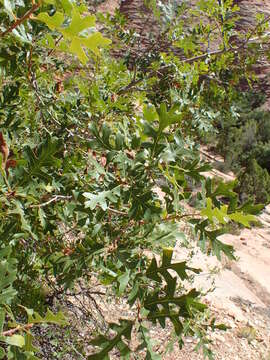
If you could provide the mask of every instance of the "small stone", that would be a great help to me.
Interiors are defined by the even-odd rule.
[[[215,336],[216,340],[217,340],[221,342],[225,342],[226,341],[224,337],[221,335],[218,334]]]

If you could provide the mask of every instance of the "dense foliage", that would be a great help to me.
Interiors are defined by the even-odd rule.
[[[266,19],[258,16],[258,25],[239,38],[239,44],[233,44],[230,39],[236,35],[237,8],[227,1],[218,6],[214,0],[198,1],[196,9],[184,4],[148,4],[155,14],[159,31],[168,43],[168,53],[158,52],[156,48],[145,48],[138,33],[129,29],[125,19],[118,12],[114,17],[97,14],[98,23],[85,5],[69,0],[47,0],[36,2],[17,0],[1,0],[0,67],[1,76],[0,143],[1,160],[0,195],[0,343],[0,358],[17,359],[37,359],[40,355],[48,358],[43,349],[36,348],[42,341],[35,335],[42,324],[72,327],[71,315],[56,310],[54,300],[65,301],[65,296],[85,291],[94,300],[96,293],[86,289],[90,283],[101,284],[107,289],[103,296],[119,297],[129,303],[133,316],[120,318],[117,324],[107,323],[90,334],[95,351],[87,354],[87,343],[79,347],[73,341],[69,355],[90,359],[106,359],[113,350],[118,358],[128,358],[131,351],[149,359],[159,359],[153,349],[149,332],[151,323],[172,329],[181,348],[184,336],[190,334],[198,339],[197,349],[202,348],[205,356],[212,356],[208,346],[207,331],[225,327],[215,324],[215,319],[203,317],[206,307],[200,300],[200,292],[186,285],[201,271],[186,263],[173,261],[173,248],[178,238],[182,247],[190,241],[180,229],[178,222],[183,220],[189,226],[203,251],[233,258],[233,248],[219,241],[218,236],[226,231],[228,222],[235,222],[248,227],[261,207],[254,207],[250,203],[240,204],[234,191],[235,183],[215,183],[202,175],[210,166],[200,162],[198,138],[204,133],[213,130],[213,121],[230,110],[240,76],[246,75],[264,47]],[[198,208],[192,214],[185,205],[192,194],[192,184],[201,185],[202,191],[198,193]],[[130,346],[131,336],[135,332],[139,344],[136,349]],[[162,198],[157,189],[163,190]]]
[[[219,153],[223,155],[225,160],[222,170],[232,170],[238,175],[239,185],[235,188],[243,202],[249,199],[258,203],[269,203],[270,199],[270,173],[269,157],[270,153],[270,113],[262,108],[263,102],[265,101],[264,97],[258,93],[248,92],[239,96],[235,101],[235,106],[234,113],[222,118],[218,118],[214,125],[218,132],[216,135],[216,145],[213,146]]]

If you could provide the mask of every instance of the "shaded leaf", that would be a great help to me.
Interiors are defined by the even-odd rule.
[[[111,323],[109,325],[112,330],[116,332],[116,335],[112,338],[108,338],[102,335],[101,335],[92,341],[91,342],[92,345],[101,347],[103,349],[98,353],[94,354],[87,357],[88,360],[96,360],[109,359],[109,353],[116,345],[119,350],[121,355],[127,355],[130,351],[129,347],[123,342],[122,337],[124,337],[128,340],[132,339],[131,338],[131,333],[133,325],[133,322],[128,320],[120,320],[120,325],[115,324]]]

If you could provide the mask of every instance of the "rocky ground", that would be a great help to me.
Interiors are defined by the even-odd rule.
[[[203,272],[196,277],[194,286],[206,292],[205,301],[209,306],[212,314],[221,322],[231,327],[225,332],[219,332],[208,335],[212,341],[211,348],[213,350],[215,359],[226,360],[246,359],[257,360],[270,360],[270,204],[258,218],[261,225],[248,229],[236,230],[237,234],[227,234],[220,237],[223,242],[233,245],[236,251],[237,262],[224,259],[220,262],[216,258],[204,255],[195,245],[191,243],[192,253],[192,266],[202,268]],[[203,359],[203,355],[193,351],[196,342],[196,338],[186,338],[184,349],[180,350],[176,345],[172,353],[165,353],[166,346],[170,335],[161,329],[152,329],[152,335],[158,342],[157,347],[164,360],[174,360],[179,359],[188,360]],[[181,241],[176,246],[174,251],[175,261],[181,261],[191,257],[188,249],[181,247]],[[224,174],[214,169],[208,176],[222,177],[226,182],[233,179],[232,174]]]
[[[181,247],[182,240],[177,243],[174,250],[174,261],[191,260],[192,265],[203,270],[195,279],[193,286],[204,291],[206,295],[203,300],[209,307],[209,318],[216,317],[218,323],[223,323],[230,328],[226,331],[219,331],[215,333],[209,333],[210,347],[214,354],[214,359],[221,360],[270,360],[270,204],[258,218],[260,225],[249,229],[236,229],[233,234],[222,235],[222,241],[234,246],[238,260],[232,261],[224,258],[220,262],[213,256],[208,256],[202,253],[196,246],[195,241],[191,240],[190,247]],[[158,327],[153,327],[150,332],[152,338],[156,341],[155,349],[164,360],[200,360],[204,358],[202,353],[193,352],[198,340],[191,337],[185,339],[185,347],[180,350],[176,344],[171,352],[166,351],[171,339],[171,333],[168,329],[164,330]],[[120,317],[134,317],[132,313],[124,303],[109,303],[100,304],[105,319],[109,321],[116,321]],[[205,176],[220,177],[227,181],[233,180],[233,173],[225,174],[215,169]],[[212,157],[206,149],[202,149],[203,154],[208,156],[208,160],[212,159],[214,164],[223,161],[218,156]],[[178,225],[186,232],[185,223]],[[118,355],[114,354],[111,359],[118,359]],[[192,235],[187,237],[192,240]]]
[[[194,243],[190,243],[190,249],[181,246],[181,241],[174,247],[174,261],[191,260],[193,266],[204,270],[196,277],[194,286],[204,291],[206,295],[203,300],[209,307],[209,318],[216,317],[218,323],[223,323],[230,328],[226,331],[220,331],[213,333],[209,333],[210,347],[214,354],[214,359],[221,360],[270,360],[270,283],[269,279],[270,271],[270,205],[259,218],[262,223],[261,227],[256,227],[239,231],[237,235],[227,234],[221,239],[226,243],[231,244],[235,247],[238,261],[229,261],[224,259],[220,262],[214,257],[210,257],[201,253]],[[176,342],[171,352],[167,351],[169,343],[172,339],[170,330],[153,327],[149,333],[156,344],[154,348],[161,356],[162,360],[204,360],[203,354],[193,351],[199,339],[190,337],[186,338],[184,348],[180,350]],[[134,315],[124,303],[103,303],[99,302],[104,318],[109,321],[116,321],[120,317],[133,317]],[[119,358],[117,354],[112,354],[112,359],[115,360]],[[135,359],[144,359],[143,355]]]
[[[262,227],[256,227],[242,230],[238,235],[227,234],[223,236],[223,241],[234,246],[236,250],[236,254],[239,259],[235,262],[225,261],[220,263],[214,258],[205,257],[199,250],[194,257],[194,265],[200,266],[205,271],[196,279],[196,286],[206,290],[214,286],[214,291],[207,294],[206,298],[211,308],[220,320],[232,327],[226,333],[213,335],[213,349],[217,359],[227,360],[232,359],[270,359],[270,243],[270,207],[259,217],[262,223]],[[190,352],[193,339],[188,339],[185,351],[164,357],[164,359],[201,359],[197,355]],[[176,258],[180,260],[183,256],[182,248],[176,248]],[[210,269],[216,269],[217,273],[213,274]]]

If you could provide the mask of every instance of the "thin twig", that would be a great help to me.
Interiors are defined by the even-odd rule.
[[[40,5],[39,3],[35,3],[30,10],[25,13],[25,15],[18,19],[6,30],[0,34],[0,37],[4,37],[5,36],[9,33],[11,32],[17,27],[22,24],[25,20],[29,19],[34,12],[40,7]]]
[[[223,49],[214,50],[210,52],[208,52],[189,58],[184,59],[180,62],[185,63],[192,63],[199,60],[203,60],[207,58],[212,56],[221,55],[225,53],[234,52],[236,53],[239,52],[245,48],[245,46],[258,40],[269,36],[270,32],[268,32],[259,37],[250,38],[255,33],[259,26],[261,26],[270,19],[270,15],[263,20],[260,24],[256,26],[246,40],[242,44],[235,48],[231,47],[228,49],[223,48]],[[142,78],[135,80],[134,79],[126,86],[118,91],[118,95],[124,94],[130,91],[134,90],[134,87],[143,81],[149,79],[154,76],[156,76],[159,72],[163,72],[169,69],[172,65],[167,65],[157,70],[154,70],[149,73],[147,77]]]
[[[76,293],[68,293],[65,295],[72,297],[88,294],[93,295],[99,295],[103,296],[107,294],[106,293],[101,291],[90,291],[85,289],[81,289],[83,290]]]
[[[270,20],[270,15],[269,15],[258,24],[256,26],[251,32],[250,34],[242,46],[244,45],[244,46],[248,43],[253,42],[259,39],[261,37],[258,37],[252,38],[252,37],[256,32],[259,28],[259,27],[263,25],[268,21]],[[262,37],[267,37],[270,33],[268,32],[264,34],[263,35]]]
[[[64,35],[60,35],[59,37],[55,42],[55,47],[53,48],[49,51],[47,56],[49,56],[47,57],[51,56],[54,51],[55,51],[56,47],[61,40],[62,40],[63,36]]]
[[[51,203],[56,202],[60,200],[69,200],[73,197],[71,195],[69,196],[57,195],[55,196],[51,199],[48,201],[44,203],[38,204],[30,205],[30,208],[37,208],[44,207],[50,204]]]
[[[34,324],[30,323],[30,324],[23,325],[19,325],[16,327],[12,329],[2,332],[1,336],[11,336],[17,332],[20,331],[26,331],[33,327]]]
[[[200,213],[185,213],[187,214],[182,214],[169,216],[161,220],[163,221],[161,222],[174,220],[179,220],[186,217],[201,216]]]
[[[128,216],[128,213],[121,211],[117,210],[113,208],[108,207],[107,209],[111,212],[119,215]]]

